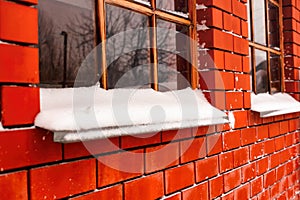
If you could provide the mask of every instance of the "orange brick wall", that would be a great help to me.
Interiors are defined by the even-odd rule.
[[[299,199],[299,113],[261,119],[258,114],[250,111],[250,71],[248,53],[246,0],[198,0],[198,4],[207,5],[207,10],[197,10],[198,22],[206,19],[206,25],[211,29],[198,32],[200,44],[204,43],[215,64],[205,66],[200,64],[200,69],[210,69],[199,73],[202,78],[200,84],[210,102],[225,112],[231,112],[236,120],[234,128],[224,125],[161,132],[156,134],[145,134],[137,137],[127,136],[88,142],[88,146],[93,148],[96,157],[92,156],[82,143],[63,144],[53,143],[53,133],[35,128],[0,132],[0,199],[48,199],[59,198],[82,199],[150,199],[162,198],[171,200],[217,199],[221,200],[230,199],[240,200],[247,199]],[[0,0],[0,40],[8,43],[0,45],[1,122],[4,126],[15,127],[25,127],[33,124],[34,117],[39,111],[39,91],[35,84],[39,82],[37,46],[37,10],[31,5],[37,5],[37,0],[9,1]],[[286,90],[299,99],[299,54],[297,49],[300,44],[298,39],[300,23],[300,5],[297,0],[284,1],[284,23],[286,54]],[[111,165],[121,167],[127,166],[131,171],[123,171],[110,167]],[[169,158],[172,162],[164,163]]]

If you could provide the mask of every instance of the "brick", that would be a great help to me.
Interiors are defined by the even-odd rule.
[[[250,199],[250,184],[246,184],[234,191],[234,199],[240,200],[245,199],[243,200]]]
[[[286,165],[281,165],[283,166],[279,166],[276,170],[276,180],[278,181],[282,179],[282,177],[283,179],[286,173],[285,166]]]
[[[180,151],[182,155],[181,155],[180,159],[181,163],[185,163],[188,162],[202,158],[206,156],[206,142],[204,138],[196,138],[192,140],[185,140],[180,142]]]
[[[154,147],[146,148],[146,152],[145,159],[146,166],[145,167],[146,173],[150,173],[151,172],[156,171],[179,164],[179,143],[170,143],[170,144]]]
[[[216,156],[212,156],[214,157],[209,157],[202,160],[196,162],[196,181],[199,182],[206,179],[214,176],[218,174],[218,157]]]
[[[210,199],[208,197],[209,192],[208,191],[208,185],[207,181],[196,186],[183,191],[182,194],[182,199],[184,200],[197,199],[206,200]]]
[[[236,119],[234,124],[234,128],[239,128],[246,127],[248,122],[248,120],[247,111],[234,111],[232,112],[233,114],[235,119]]]
[[[248,40],[246,40],[246,39],[234,36],[233,39],[233,51],[239,54],[246,55],[250,54],[249,53],[249,49],[248,49],[249,47]]]
[[[121,148],[123,149],[137,147],[149,145],[156,144],[161,142],[161,133],[146,133],[148,134],[143,134],[136,136],[125,136],[121,137]]]
[[[70,198],[70,200],[92,200],[103,199],[107,199],[122,200],[123,196],[122,195],[122,185],[118,185],[111,187],[103,189],[102,189],[98,191],[83,195],[74,198]]]
[[[262,191],[263,187],[263,176],[261,176],[257,178],[250,182],[251,190],[251,197],[255,196],[256,195]]]
[[[247,145],[253,143],[257,141],[256,134],[256,129],[254,128],[245,128],[247,129],[242,129],[241,132],[241,144],[242,146]]]
[[[1,62],[0,71],[1,71],[0,76],[0,82],[13,83],[39,83],[39,79],[38,56],[38,50],[37,48],[17,46],[16,45],[0,44],[0,64]]]
[[[252,179],[256,176],[256,163],[252,163],[247,165],[243,167],[242,168],[242,182],[244,183]]]
[[[225,11],[230,12],[232,11],[232,7],[231,0],[198,0],[197,3],[202,4],[204,4],[206,6],[214,6],[220,8]]]
[[[139,179],[127,182],[124,184],[124,188],[125,200],[141,200],[139,199],[149,200],[156,199],[163,196],[164,194],[163,175],[162,171],[161,173],[158,173],[147,176],[144,177]],[[143,191],[141,192],[136,192],[138,191]]]
[[[51,199],[67,197],[76,194],[96,189],[96,163],[95,159],[88,159],[69,163],[65,163],[49,166],[32,169],[29,171],[30,179],[30,193],[32,199],[44,199],[46,198]]]
[[[264,150],[265,154],[270,154],[274,152],[275,150],[275,146],[274,139],[270,139],[272,140],[265,141],[264,144]]]
[[[269,191],[271,190],[264,190],[264,192],[260,193],[258,196],[259,199],[262,200],[266,200],[271,199],[270,196],[270,192]]]
[[[264,144],[263,142],[259,142],[261,143],[254,144],[249,147],[250,149],[250,160],[252,161],[257,159],[263,156],[264,152]]]
[[[182,139],[191,138],[192,136],[192,129],[190,128],[185,129],[173,130],[167,131],[163,131],[162,134],[162,142],[168,142]]]
[[[40,108],[39,101],[39,88],[20,87],[12,86],[1,86],[1,93],[2,95],[0,104],[2,108],[2,125],[5,127],[21,125],[33,124],[35,117],[39,112]]]
[[[275,138],[275,150],[278,151],[284,148],[285,146],[285,137],[284,136],[280,136],[280,137]]]
[[[219,176],[219,177],[214,178],[210,180],[209,181],[209,187],[210,195],[210,199],[215,198],[219,196],[223,193],[223,176]]]
[[[250,73],[251,69],[250,66],[250,62],[249,57],[242,56],[243,70],[243,72],[248,73]]]
[[[201,89],[208,89],[233,90],[234,88],[234,74],[229,72],[217,71],[201,71],[199,75],[200,79],[200,85]]]
[[[248,125],[251,126],[255,125],[262,124],[262,118],[260,118],[260,114],[258,112],[248,111]]]
[[[256,128],[257,136],[258,141],[263,140],[267,138],[268,138],[269,134],[269,129],[267,125],[262,125],[264,126],[259,126]]]
[[[281,160],[280,155],[280,153],[275,153],[271,155],[270,154],[269,160],[270,168],[274,168],[278,166],[280,163],[280,158]]]
[[[243,19],[243,20],[247,20],[247,9],[246,5],[241,2],[237,0],[232,0],[232,6],[233,14]]]
[[[210,103],[211,104],[215,107],[221,110],[225,110],[226,109],[225,106],[225,92],[223,91],[210,91],[208,92],[204,92],[204,94],[206,98]]]
[[[243,107],[246,108],[251,108],[251,93],[249,92],[243,92],[243,104],[244,102]]]
[[[194,164],[192,163],[186,165],[170,169],[165,171],[165,183],[166,193],[169,194],[187,187],[193,185],[194,183]]]
[[[198,65],[200,69],[224,69],[224,52],[219,50],[200,50],[198,53]]]
[[[226,52],[224,53],[225,59],[225,68],[226,70],[237,71],[242,71],[242,56],[235,54]]]
[[[207,136],[207,154],[209,155],[213,155],[221,152],[222,150],[222,138],[221,134],[217,133],[219,134],[215,134],[213,135]]]
[[[230,193],[225,194],[227,195],[222,196],[222,198],[220,199],[225,200],[233,200],[234,198],[234,193],[232,192]]]
[[[280,127],[280,134],[284,134],[288,132],[289,132],[289,122],[287,121],[283,121],[279,123]]]
[[[232,131],[224,132],[223,135],[223,150],[225,151],[240,147],[241,144],[240,139],[240,130],[234,130],[236,131]]]
[[[1,198],[9,200],[10,199],[24,199],[24,200],[28,199],[27,188],[27,172],[25,171],[21,171],[19,172],[4,174],[0,174],[0,190]]]
[[[271,171],[270,171],[264,175],[264,187],[266,188],[274,184],[276,179],[276,172],[277,171],[273,170]]]
[[[82,142],[71,143],[63,144],[64,152],[63,150],[64,155],[64,159],[69,159],[83,157],[93,155],[110,152],[116,151],[120,150],[119,138],[110,138],[108,139],[94,140]]]
[[[238,17],[234,17],[234,15],[232,19],[232,24],[233,32],[236,34],[241,35],[241,21]]]
[[[233,24],[232,20],[233,16],[228,13],[224,12],[223,13],[223,29],[228,31],[232,31],[233,29]]]
[[[248,25],[247,21],[241,20],[241,34],[244,38],[248,38]]]
[[[210,27],[214,27],[221,28],[221,30],[223,26],[222,15],[222,11],[218,9],[211,7],[210,7],[206,9],[197,10],[197,20],[198,24],[202,25],[202,24],[207,26]]]
[[[4,40],[20,42],[24,43],[37,44],[38,42],[38,16],[37,9],[31,7],[25,6],[11,2],[4,1],[0,1],[0,25],[1,23],[0,32],[0,39]]]
[[[97,168],[99,173],[97,178],[98,182],[98,187],[101,187],[119,182],[135,177],[142,175],[142,174],[144,170],[144,158],[143,151],[141,150],[137,150],[133,151],[126,151],[119,153],[108,155],[98,157],[98,166]]]
[[[176,193],[178,194],[175,194],[165,198],[167,200],[181,200],[181,193]]]
[[[249,149],[248,147],[244,147],[242,148],[241,148],[237,150],[233,151],[234,165],[234,167],[237,167],[247,163],[249,160]]]
[[[233,168],[233,153],[231,152],[225,152],[227,153],[219,154],[220,170],[221,174],[222,173],[229,170]]]
[[[6,131],[0,133],[0,165],[1,171],[40,164],[51,162],[58,161],[62,159],[62,151],[61,144],[55,143],[53,141],[53,134],[47,131],[39,129],[28,129],[24,130]]]
[[[199,43],[201,44],[205,44],[204,48],[216,48],[225,50],[229,51],[233,51],[234,47],[234,39],[233,35],[230,34],[225,32],[219,31],[221,30],[211,28],[211,29],[203,31],[198,31]],[[238,47],[237,50],[237,51],[244,50],[239,45],[235,45]],[[243,40],[243,44],[249,45],[247,44],[249,43],[245,40],[248,43],[246,44]],[[247,47],[247,52],[248,50],[248,45]]]
[[[224,175],[224,191],[227,192],[232,189],[240,185],[241,183],[241,169],[236,169],[234,170],[229,172],[225,174]]]
[[[235,74],[235,88],[239,90],[241,89],[244,90],[251,90],[250,79],[250,75],[248,74]]]

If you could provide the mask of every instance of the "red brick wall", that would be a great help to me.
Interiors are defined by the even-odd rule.
[[[222,125],[164,132],[133,137],[129,136],[89,142],[85,144],[98,156],[93,157],[82,143],[64,144],[54,143],[52,133],[44,130],[32,128],[22,130],[0,131],[0,193],[2,199],[51,199],[56,198],[87,199],[154,199],[163,197],[167,199],[237,199],[299,199],[299,121],[299,114],[290,114],[262,119],[258,114],[250,111],[250,71],[248,58],[246,1],[233,0],[199,0],[198,4],[204,3],[208,8],[204,10],[197,10],[198,21],[207,20],[206,25],[211,29],[198,32],[200,43],[205,43],[215,64],[207,66],[210,72],[201,72],[203,89],[207,89],[207,97],[217,107],[227,112],[232,112],[236,120],[233,130],[227,125]],[[9,43],[0,45],[1,120],[4,126],[23,127],[33,124],[34,116],[39,110],[39,90],[32,85],[38,83],[37,26],[37,9],[32,7],[37,1],[0,1],[0,40]],[[298,38],[300,23],[300,4],[296,1],[285,1],[284,14],[285,19],[286,63],[287,91],[299,98],[299,69]],[[126,167],[127,171],[117,170]]]

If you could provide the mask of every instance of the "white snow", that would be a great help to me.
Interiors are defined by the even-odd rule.
[[[251,110],[258,112],[259,112],[261,117],[269,117],[284,114],[292,113],[296,112],[300,112],[300,103],[288,94],[284,93],[278,93],[271,95],[267,93],[256,94],[252,93],[251,96]]]
[[[164,11],[175,15],[180,16],[184,18],[188,18],[189,14],[187,13],[180,12],[178,11],[170,10],[162,8],[159,8]]]
[[[196,4],[196,10],[208,9],[207,8],[204,4]]]
[[[189,88],[182,90],[163,92],[158,92],[151,89],[118,89],[106,90],[93,86],[95,87],[77,88],[51,89],[41,89],[40,93],[41,105],[41,111],[37,116],[35,120],[35,125],[54,132],[55,141],[66,142],[73,142],[83,140],[90,140],[125,135],[131,135],[166,130],[226,123],[228,122],[226,114],[210,105],[200,90],[193,90]]]
[[[235,118],[233,112],[229,111],[228,113],[229,123],[231,129],[234,129],[235,125]]]
[[[133,0],[136,2],[149,6],[151,6],[151,3],[147,1],[143,0]]]

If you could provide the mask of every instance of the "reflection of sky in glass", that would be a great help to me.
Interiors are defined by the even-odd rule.
[[[254,9],[252,13],[253,13],[254,29],[254,41],[261,44],[266,45],[266,34],[265,29],[266,31],[265,16],[265,5],[264,1],[260,0],[253,0],[252,3],[253,3],[253,7]]]
[[[62,2],[68,4],[75,6],[76,6],[88,9],[92,8],[92,1],[88,0],[54,0],[57,1]],[[40,0],[42,1],[44,0]]]

